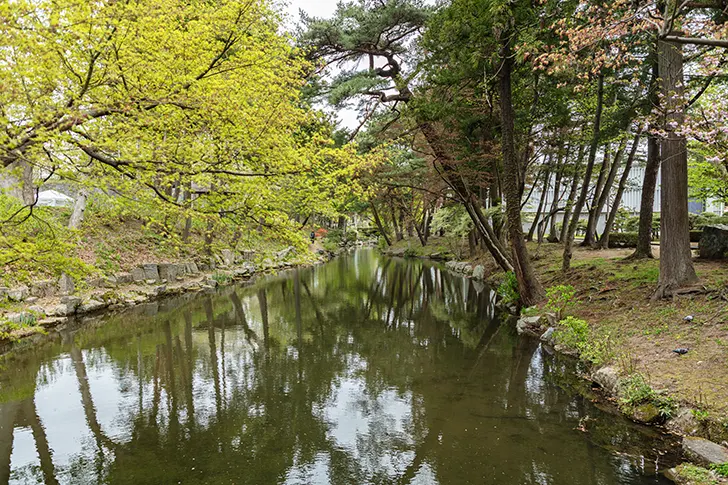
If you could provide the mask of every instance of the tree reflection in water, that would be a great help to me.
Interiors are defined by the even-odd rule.
[[[214,294],[188,296],[109,317],[49,337],[46,345],[6,356],[0,382],[0,483],[108,483],[112,484],[215,483],[257,484],[336,483],[462,484],[467,483],[565,483],[576,484],[659,483],[653,472],[662,466],[654,449],[667,446],[656,435],[596,409],[588,400],[568,390],[573,363],[549,356],[534,342],[518,338],[494,307],[494,295],[483,285],[455,276],[430,263],[381,258],[372,251],[362,251],[321,266],[265,279],[247,288],[225,288]],[[594,419],[589,434],[574,430],[580,419],[587,415]]]

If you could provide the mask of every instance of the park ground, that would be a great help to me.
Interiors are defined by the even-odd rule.
[[[561,269],[562,245],[545,243],[528,246],[539,277],[545,288],[569,284],[575,288],[574,304],[565,312],[588,323],[590,344],[599,349],[591,358],[597,366],[612,365],[624,376],[638,374],[644,378],[655,391],[668,397],[677,407],[689,407],[705,434],[720,441],[728,439],[728,263],[695,259],[695,267],[705,291],[701,293],[684,295],[668,300],[652,300],[659,272],[659,259],[632,261],[625,259],[632,253],[631,249],[594,250],[576,247],[571,271],[564,273]],[[443,240],[436,238],[424,248],[416,241],[400,241],[394,246],[409,248],[408,254],[425,256],[435,252],[448,252],[449,248]],[[461,257],[475,264],[482,264],[492,273],[491,280],[495,285],[502,276],[487,254],[473,258]],[[690,349],[684,356],[672,351],[681,348]],[[692,315],[692,322],[683,318]],[[529,309],[537,313],[540,309]]]

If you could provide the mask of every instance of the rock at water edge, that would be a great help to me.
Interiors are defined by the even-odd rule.
[[[684,437],[682,443],[682,447],[687,456],[699,463],[705,465],[728,463],[728,449],[711,441],[702,438],[694,437]]]

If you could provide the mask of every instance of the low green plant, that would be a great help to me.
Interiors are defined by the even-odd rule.
[[[652,403],[659,411],[661,416],[665,418],[669,418],[673,416],[677,408],[675,401],[670,397],[661,392],[654,390],[649,384],[644,376],[640,373],[635,373],[620,381],[620,404],[627,406],[637,406],[646,403]]]
[[[507,304],[510,303],[517,303],[520,299],[520,295],[518,291],[518,284],[516,276],[514,272],[507,272],[504,279],[497,288],[497,294],[501,297],[503,302]]]
[[[232,280],[232,276],[230,274],[222,272],[216,272],[211,275],[211,278],[215,281],[220,285],[225,285],[229,284]]]
[[[709,412],[705,410],[699,409],[691,409],[691,413],[695,418],[697,421],[702,423],[708,420],[709,416]]]
[[[684,463],[676,467],[677,475],[695,485],[710,485],[717,484],[718,482],[708,469],[688,463]]]
[[[556,313],[558,321],[564,319],[566,309],[574,303],[575,290],[573,286],[569,285],[558,285],[550,287],[546,291],[547,301],[546,306],[547,310]]]
[[[711,470],[712,470],[722,477],[728,477],[728,463],[724,463],[720,464],[713,464],[710,466]]]
[[[620,382],[620,395],[621,393],[620,403],[628,405],[638,405],[652,400],[656,395],[655,390],[651,387],[642,374],[638,373],[633,373]]]
[[[572,316],[568,316],[558,322],[557,333],[556,331],[555,337],[558,342],[568,347],[581,352],[586,345],[589,334],[589,327],[587,321]]]

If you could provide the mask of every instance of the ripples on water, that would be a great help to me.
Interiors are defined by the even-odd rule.
[[[663,468],[665,443],[651,430],[630,424],[617,415],[602,412],[574,391],[573,362],[551,356],[533,340],[520,339],[493,307],[493,295],[485,286],[451,274],[430,263],[383,258],[366,249],[312,269],[290,271],[244,288],[225,288],[214,294],[189,296],[140,307],[126,313],[106,317],[51,335],[46,344],[5,356],[0,382],[0,483],[219,484],[632,484],[665,483],[655,472]]]

